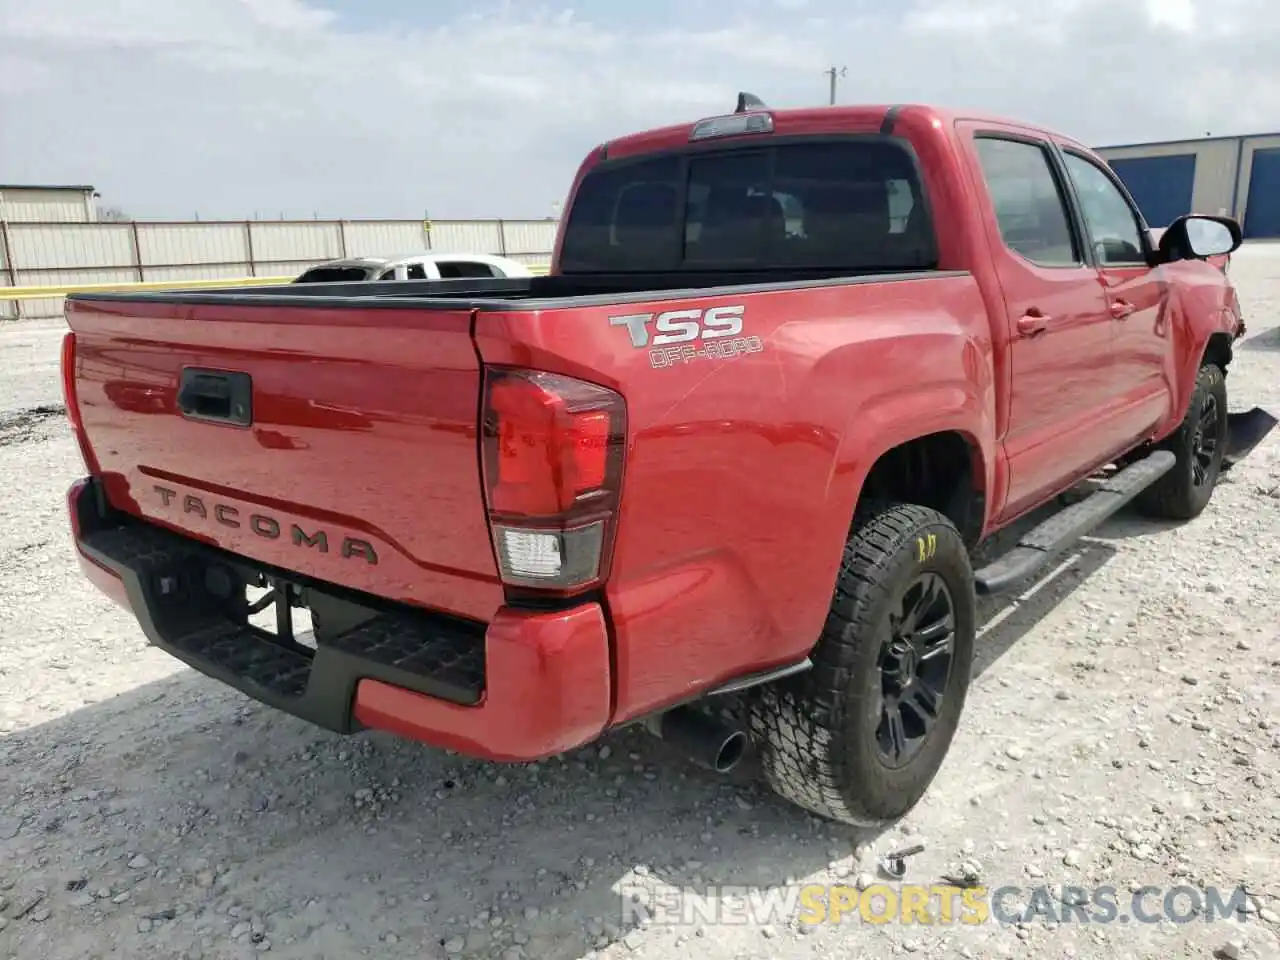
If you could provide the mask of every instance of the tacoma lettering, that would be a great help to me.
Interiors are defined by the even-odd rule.
[[[240,509],[227,504],[206,501],[196,495],[183,495],[180,500],[176,490],[157,485],[154,489],[164,507],[180,508],[182,513],[206,519],[211,515],[218,524],[235,529],[243,527]],[[323,529],[307,530],[291,522],[288,526],[289,540],[293,546],[317,550],[321,553],[330,553],[330,533]],[[338,553],[344,559],[361,560],[373,566],[379,562],[374,545],[365,540],[343,535]],[[248,515],[247,526],[256,535],[268,540],[280,540],[284,528],[279,520],[267,514],[256,512]]]
[[[321,553],[328,553],[328,540],[326,532],[321,530],[312,535],[307,534],[296,524],[291,527],[292,542],[297,546],[306,546],[318,548]]]
[[[253,514],[250,518],[250,525],[254,532],[265,538],[272,539],[277,539],[280,535],[280,524],[272,518],[258,514]]]

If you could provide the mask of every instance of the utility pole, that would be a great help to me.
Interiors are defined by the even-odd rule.
[[[823,72],[829,77],[830,84],[829,91],[829,104],[834,105],[836,101],[837,82],[838,78],[847,76],[847,67],[840,67],[832,66]]]

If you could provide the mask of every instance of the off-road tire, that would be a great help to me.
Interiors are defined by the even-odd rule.
[[[1215,364],[1205,364],[1199,370],[1196,383],[1182,425],[1157,447],[1173,452],[1177,459],[1173,468],[1137,498],[1135,505],[1141,513],[1156,518],[1176,520],[1189,520],[1198,516],[1208,504],[1219,476],[1228,438],[1227,390],[1223,370]],[[1201,420],[1208,413],[1216,423],[1216,444],[1204,474],[1203,482],[1196,484],[1197,458],[1201,451]]]
[[[970,559],[961,535],[948,519],[933,509],[907,504],[878,504],[863,508],[845,548],[830,611],[812,656],[812,670],[756,689],[747,699],[747,714],[766,782],[781,796],[821,817],[858,826],[878,826],[900,818],[920,801],[942,764],[961,716],[969,682],[976,629],[975,595]],[[882,644],[890,631],[890,612],[923,571],[938,574],[951,595],[955,629],[951,667],[933,731],[913,760],[895,771],[881,762],[874,744],[882,680],[879,665]]]

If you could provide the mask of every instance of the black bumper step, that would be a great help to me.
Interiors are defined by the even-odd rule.
[[[215,625],[174,640],[174,646],[184,652],[183,660],[206,663],[221,674],[244,678],[245,682],[279,698],[292,699],[305,697],[312,673],[313,658],[275,642],[257,636],[253,630],[229,623]]]
[[[1089,496],[1057,513],[1024,535],[1014,547],[991,563],[975,572],[975,587],[979,594],[987,595],[1005,592],[1036,574],[1069,547],[1118,511],[1164,475],[1175,465],[1176,459],[1172,452],[1159,450],[1117,472]]]
[[[300,586],[319,620],[314,650],[255,627],[224,597],[211,592],[210,582],[252,582],[260,574],[281,582],[290,576],[155,526],[116,514],[104,515],[101,498],[89,488],[77,504],[84,553],[122,578],[134,613],[150,642],[197,670],[273,707],[340,733],[358,728],[350,713],[357,683],[370,678],[461,705],[477,705],[485,690],[485,625],[368,598],[312,581]]]

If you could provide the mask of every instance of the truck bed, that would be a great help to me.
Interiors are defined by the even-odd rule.
[[[632,717],[689,690],[795,660],[821,625],[822,607],[809,601],[839,555],[852,498],[853,472],[833,466],[888,409],[924,424],[985,409],[989,398],[972,395],[975,366],[988,351],[986,309],[973,276],[956,270],[834,276],[751,274],[690,275],[333,284],[273,290],[73,296],[67,304],[74,349],[69,371],[90,465],[112,510],[297,579],[486,625],[514,608],[550,610],[545,598],[514,594],[498,573],[480,444],[486,378],[514,367],[599,385],[625,401],[625,448],[615,549],[596,594],[611,616],[617,718]],[[185,369],[246,374],[252,381],[251,424],[208,422],[179,408]],[[740,332],[704,341],[650,337],[612,321],[651,313],[701,316],[716,308],[745,319]],[[797,539],[814,546],[783,571],[770,558]],[[708,607],[721,611],[713,633],[689,631]],[[888,367],[896,371],[890,381],[860,374]],[[927,369],[930,389],[914,386]]]
[[[615,274],[592,274],[436,281],[376,281],[221,288],[216,290],[76,294],[68,299],[81,302],[167,303],[225,305],[331,306],[402,307],[408,302],[419,309],[508,309],[515,300],[525,309],[543,310],[630,304],[661,300],[758,293],[827,286],[963,275],[963,271],[864,271],[854,274],[825,269],[771,269],[766,270]]]

